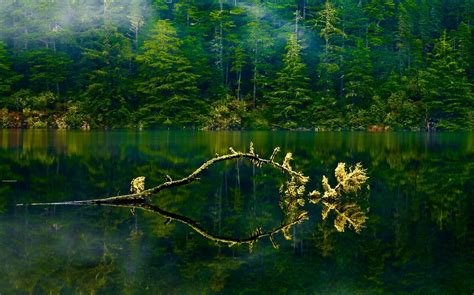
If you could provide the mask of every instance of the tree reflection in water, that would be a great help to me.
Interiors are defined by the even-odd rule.
[[[99,132],[1,131],[0,136],[0,173],[3,179],[17,180],[17,183],[0,183],[0,291],[5,294],[132,293],[172,294],[207,293],[345,293],[470,293],[474,288],[474,239],[473,224],[474,200],[470,192],[474,191],[474,136],[470,134],[449,134],[389,133],[385,134],[280,132],[217,133],[195,132]],[[228,146],[246,147],[251,139],[260,149],[259,154],[272,155],[268,147],[280,146],[282,150],[295,152],[294,169],[312,177],[326,175],[332,189],[338,183],[333,171],[339,161],[350,163],[362,162],[370,173],[370,216],[360,234],[350,231],[340,234],[334,226],[335,211],[331,210],[326,219],[317,218],[322,212],[324,199],[316,206],[304,205],[311,219],[292,227],[290,244],[280,235],[274,236],[280,250],[274,250],[269,239],[261,239],[250,254],[246,247],[221,247],[175,221],[164,226],[164,218],[140,209],[133,216],[128,208],[111,208],[103,206],[73,207],[55,206],[18,208],[15,203],[52,202],[59,200],[84,200],[92,196],[117,195],[128,191],[131,178],[146,174],[147,187],[156,187],[169,175],[174,179],[189,174],[212,154],[225,154]],[[214,165],[203,174],[199,182],[163,191],[149,204],[191,218],[208,231],[220,236],[244,237],[259,227],[270,230],[285,218],[277,199],[280,184],[292,179],[266,165],[257,170],[249,161],[236,160]],[[306,191],[326,192],[320,184],[311,180]],[[358,194],[357,199],[362,208],[368,207],[365,194]]]
[[[359,163],[347,171],[344,163],[339,163],[335,170],[335,174],[338,184],[333,188],[329,185],[327,176],[323,176],[322,185],[324,192],[323,196],[319,191],[315,190],[306,195],[306,186],[310,179],[301,172],[293,170],[291,162],[293,153],[287,153],[281,164],[274,159],[281,149],[276,147],[269,159],[262,158],[256,155],[252,141],[250,147],[248,152],[237,152],[231,146],[229,149],[230,153],[223,155],[216,154],[214,158],[207,161],[186,177],[174,181],[170,176],[166,175],[167,181],[150,189],[145,189],[145,177],[141,176],[133,179],[131,183],[130,194],[98,199],[48,203],[32,203],[31,206],[84,205],[102,205],[124,207],[130,207],[132,214],[138,208],[160,215],[166,219],[164,223],[166,225],[172,221],[176,221],[186,225],[202,236],[216,243],[226,244],[230,246],[248,244],[251,252],[255,243],[261,238],[268,237],[274,248],[280,248],[273,237],[278,233],[282,232],[286,240],[292,240],[291,230],[294,226],[303,222],[309,218],[308,213],[304,208],[307,198],[312,204],[323,203],[322,218],[326,219],[331,209],[336,215],[334,226],[338,231],[343,232],[346,226],[352,227],[356,232],[360,232],[367,218],[366,214],[354,200],[354,196],[360,191],[367,180],[366,171]],[[198,180],[200,175],[214,164],[235,159],[247,159],[256,167],[267,165],[286,175],[287,179],[280,188],[279,204],[283,214],[283,219],[280,225],[266,232],[262,227],[257,227],[247,238],[226,237],[213,234],[202,227],[194,220],[186,216],[164,210],[158,206],[149,203],[150,200],[163,190],[186,185]],[[17,206],[28,206],[28,204],[17,204]]]

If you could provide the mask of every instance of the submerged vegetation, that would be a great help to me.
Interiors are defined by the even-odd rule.
[[[261,128],[362,129],[468,129],[474,126],[473,70],[474,64],[473,26],[474,6],[472,1],[376,0],[371,1],[321,0],[288,1],[234,0],[173,0],[133,0],[87,1],[0,1],[0,123],[3,128],[146,128],[175,127],[221,129]]]
[[[95,205],[129,207],[134,214],[137,208],[158,214],[165,218],[165,225],[175,221],[185,224],[204,237],[216,243],[228,244],[230,246],[248,244],[251,251],[255,242],[268,236],[274,248],[279,248],[273,237],[278,233],[282,233],[286,240],[293,240],[291,232],[292,227],[303,222],[309,218],[308,212],[304,207],[307,201],[316,205],[322,199],[323,209],[321,214],[323,219],[327,218],[330,211],[334,210],[336,217],[333,226],[340,232],[344,232],[346,225],[359,233],[364,226],[367,217],[365,213],[357,202],[357,194],[362,188],[368,178],[365,171],[359,163],[347,171],[344,163],[339,163],[334,172],[338,183],[334,189],[330,187],[327,176],[323,176],[322,183],[324,195],[315,190],[308,194],[306,192],[306,186],[310,179],[302,173],[294,170],[290,162],[292,158],[292,153],[287,153],[282,163],[275,161],[275,157],[280,151],[279,147],[275,148],[269,159],[261,158],[255,152],[252,141],[248,152],[238,152],[229,147],[229,153],[224,155],[218,155],[207,161],[186,177],[174,181],[170,176],[166,175],[167,181],[150,189],[145,189],[145,176],[140,176],[131,181],[130,194],[99,199],[50,203],[34,203],[30,205]],[[201,227],[198,222],[187,216],[167,211],[150,202],[160,191],[188,184],[198,180],[200,175],[211,166],[217,163],[237,159],[247,159],[257,167],[267,165],[285,174],[289,178],[280,189],[279,205],[283,213],[283,219],[280,225],[268,231],[259,226],[246,238],[225,237],[214,234]],[[24,204],[17,204],[24,207]]]

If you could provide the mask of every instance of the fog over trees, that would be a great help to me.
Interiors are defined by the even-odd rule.
[[[449,130],[470,129],[474,126],[473,74],[474,54],[473,36],[474,3],[469,0],[362,0],[358,1],[338,0],[271,0],[163,0],[108,0],[24,1],[2,0],[0,5],[0,114],[2,127],[51,128],[146,128],[175,127],[219,129],[263,128],[360,129],[372,128]]]

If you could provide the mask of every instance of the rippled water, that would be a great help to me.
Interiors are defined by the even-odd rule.
[[[265,294],[371,294],[375,293],[472,294],[474,288],[474,133],[323,133],[301,132],[204,132],[164,131],[142,132],[81,132],[0,130],[0,294],[68,294],[72,293],[127,294],[206,294],[210,293]],[[163,217],[138,210],[134,215],[129,209],[93,206],[39,206],[15,207],[17,203],[46,202],[89,199],[127,193],[131,179],[138,176],[147,176],[146,185],[150,187],[165,181],[165,174],[177,179],[185,176],[216,153],[224,154],[230,146],[237,150],[247,150],[252,140],[259,155],[268,157],[276,146],[294,154],[294,166],[310,177],[316,187],[323,174],[331,177],[338,162],[361,163],[368,169],[371,190],[367,226],[359,235],[352,231],[336,232],[331,220],[322,221],[317,206],[310,210],[310,221],[295,227],[292,242],[277,236],[280,248],[275,250],[267,239],[259,241],[250,254],[248,247],[229,247],[215,244],[175,221],[165,226]],[[247,162],[240,160],[216,165],[203,174],[200,182],[161,193],[152,201],[165,209],[192,217],[211,233],[242,238],[259,226],[270,228],[280,224],[282,215],[278,206],[278,189],[285,177],[268,169],[257,169]]]

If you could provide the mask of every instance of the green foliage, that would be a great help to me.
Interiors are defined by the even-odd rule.
[[[0,110],[0,126],[1,128],[5,128],[14,127],[10,125],[12,120],[11,121],[10,115],[7,108],[3,108],[1,109]]]
[[[55,123],[56,123],[58,129],[78,129],[82,128],[84,129],[87,125],[86,120],[86,116],[80,111],[80,107],[78,105],[71,102],[66,103],[66,110],[61,117],[58,118]]]
[[[271,107],[274,122],[282,126],[291,128],[303,125],[304,126],[308,125],[308,112],[306,111],[311,101],[309,87],[309,79],[306,75],[306,67],[301,58],[301,47],[296,34],[290,34],[285,49],[287,51],[283,59],[283,67],[277,73],[272,92],[268,93],[268,100]]]
[[[323,96],[314,102],[310,109],[310,117],[312,120],[312,125],[318,130],[333,130],[342,128],[345,124],[342,115],[339,111],[336,99],[332,97],[325,97]]]
[[[86,0],[82,1],[6,1],[0,3],[0,106],[19,113],[28,105],[19,101],[25,96],[36,97],[50,91],[56,95],[47,119],[52,122],[67,112],[64,102],[73,101],[87,123],[96,128],[138,127],[187,127],[200,128],[209,126],[213,103],[236,97],[247,107],[242,126],[269,128],[364,129],[372,124],[387,125],[397,129],[423,128],[428,129],[463,129],[472,128],[474,50],[472,5],[469,1],[387,0],[361,1],[335,0],[313,1],[264,1],[250,0],[228,1],[161,1],[125,0],[103,1]]]
[[[141,64],[140,71],[140,76],[142,81],[138,83],[138,91],[146,95],[136,115],[136,120],[145,126],[158,126],[163,125],[166,121],[170,121],[174,125],[182,125],[187,126],[194,125],[200,121],[204,113],[205,106],[198,96],[197,80],[199,76],[193,73],[191,64],[188,59],[184,56],[181,50],[182,41],[178,38],[176,30],[172,25],[170,21],[164,20],[160,20],[156,24],[152,31],[152,35],[150,39],[145,41],[143,46],[144,52],[135,59]]]
[[[346,103],[362,108],[367,109],[371,104],[374,93],[374,87],[373,70],[372,62],[370,57],[371,53],[369,48],[364,46],[361,40],[356,40],[356,46],[347,51],[345,55],[346,56],[345,67],[345,88],[344,90]]]
[[[398,92],[396,93],[392,93],[388,99],[387,104],[387,114],[385,119],[385,123],[390,126],[396,128],[402,128],[406,127],[419,128],[422,126],[422,119],[418,116],[422,111],[420,105],[407,98],[405,92]]]
[[[28,89],[21,89],[13,94],[12,96],[7,99],[7,106],[11,109],[19,112],[26,108],[34,110],[47,111],[54,110],[58,99],[51,91],[47,91],[36,94]]]
[[[346,35],[340,27],[341,21],[338,15],[339,13],[337,9],[331,1],[327,0],[321,10],[316,14],[316,18],[314,20],[315,28],[319,30],[319,35],[324,41],[322,52],[319,55],[320,62],[317,66],[318,79],[317,81],[321,88],[322,92],[321,96],[327,99],[334,98],[334,88],[335,84],[334,77],[340,70],[341,57],[340,56],[342,49],[341,44]]]
[[[472,86],[467,77],[466,72],[459,61],[458,52],[455,51],[450,38],[443,32],[442,36],[436,41],[433,51],[430,55],[430,64],[421,74],[420,81],[421,79],[422,98],[426,106],[428,121],[433,123],[437,127],[444,129],[454,129],[459,127],[465,125],[469,111],[474,105],[474,100],[471,90]]]
[[[227,99],[220,101],[214,103],[211,108],[209,119],[206,129],[215,130],[239,130],[243,128],[248,114],[246,103],[240,100],[230,97],[227,98]]]
[[[26,52],[25,60],[27,61],[28,69],[26,77],[33,90],[40,91],[55,91],[57,96],[59,95],[60,89],[60,83],[64,82],[70,72],[70,68],[72,61],[66,53],[62,52],[55,52],[50,49],[40,49]]]
[[[131,57],[131,45],[129,40],[114,27],[109,27],[94,34],[94,38],[90,48],[85,49],[84,54],[84,62],[88,63],[90,70],[87,76],[86,88],[82,95],[84,100],[83,107],[83,111],[88,114],[92,125],[96,127],[105,127],[107,128],[124,126],[129,120],[129,115],[130,111],[129,100],[128,69]]]
[[[21,76],[17,75],[11,68],[11,62],[9,58],[8,54],[5,48],[5,44],[0,40],[0,98],[7,94],[11,93],[13,83],[17,81]]]

